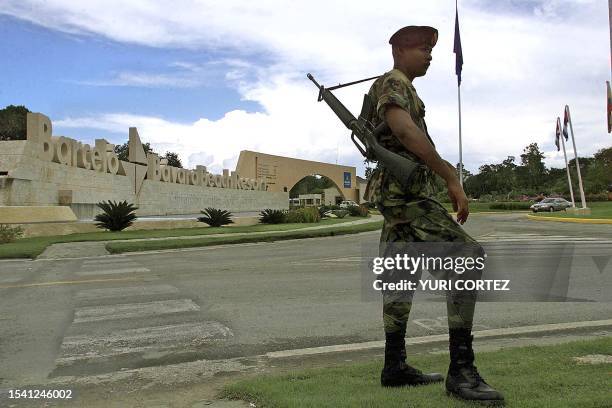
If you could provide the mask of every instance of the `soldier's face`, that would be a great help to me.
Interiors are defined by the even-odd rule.
[[[409,48],[400,48],[399,56],[400,58],[400,63],[411,76],[416,77],[420,77],[425,75],[429,67],[432,60],[432,47],[428,45],[421,45],[421,46]]]

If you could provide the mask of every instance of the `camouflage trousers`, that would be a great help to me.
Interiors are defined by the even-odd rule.
[[[463,229],[441,205],[432,200],[423,200],[419,202],[411,202],[404,205],[386,207],[379,205],[378,207],[385,219],[380,239],[380,257],[393,257],[411,252],[416,246],[420,253],[423,246],[434,249],[438,248],[447,254],[450,245],[458,248],[466,255],[475,257],[484,255],[484,251],[477,241],[468,234]],[[414,291],[404,290],[394,291],[383,291],[383,315],[384,329],[386,333],[405,332],[411,308]],[[472,324],[477,294],[475,290],[446,290],[448,324],[450,328],[471,328]],[[457,277],[453,272],[436,269],[427,269],[435,279],[453,279]],[[396,281],[407,276],[403,273],[393,277],[398,271],[388,270],[384,272],[386,281]],[[417,282],[421,279],[422,269],[408,276],[409,280]],[[481,272],[472,272],[469,279],[481,279]]]

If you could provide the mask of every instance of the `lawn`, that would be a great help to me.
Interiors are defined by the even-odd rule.
[[[355,225],[345,226],[341,224],[332,225],[328,228],[317,229],[313,230],[291,231],[281,232],[272,234],[242,235],[236,236],[232,234],[228,234],[220,237],[201,237],[190,239],[170,239],[147,241],[137,241],[111,242],[106,245],[106,249],[111,253],[117,253],[184,248],[198,247],[228,244],[235,244],[255,242],[270,242],[291,239],[300,239],[351,234],[370,231],[378,230],[382,228],[382,221],[375,221],[373,222]]]
[[[341,219],[335,218],[325,218],[319,223],[300,223],[271,225],[267,224],[258,224],[250,226],[234,227],[223,227],[213,228],[209,227],[149,230],[135,230],[116,232],[105,231],[54,236],[36,237],[19,239],[13,243],[5,244],[0,244],[0,258],[34,258],[44,251],[48,246],[57,243],[93,241],[105,241],[139,239],[207,235],[275,231],[282,231],[327,225],[331,226],[364,218],[347,216]]]
[[[609,202],[587,202],[587,207],[591,208],[591,215],[585,215],[573,214],[569,212],[561,211],[550,213],[545,213],[543,212],[537,213],[534,215],[545,217],[577,218],[594,219],[612,219],[612,202],[608,201]],[[580,202],[576,202],[577,206],[579,207],[581,206]]]
[[[477,354],[477,364],[480,372],[489,383],[503,392],[508,406],[529,408],[556,407],[610,407],[610,382],[612,371],[611,364],[581,365],[573,361],[572,357],[596,354],[609,354],[612,347],[612,338],[608,337],[596,340],[576,342],[552,346],[525,347]],[[479,406],[447,397],[442,383],[427,386],[386,389],[380,386],[379,379],[382,362],[380,358],[377,362],[322,369],[315,369],[274,376],[262,376],[245,379],[225,387],[221,397],[252,402],[258,407],[442,407],[466,407]],[[417,367],[446,374],[449,356],[437,354],[412,357],[410,361]]]

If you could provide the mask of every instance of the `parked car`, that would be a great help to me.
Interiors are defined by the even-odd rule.
[[[532,205],[530,208],[533,212],[546,211],[550,212],[557,211],[563,211],[572,206],[570,202],[562,198],[546,198],[541,201]]]
[[[344,201],[343,201],[338,205],[342,208],[346,208],[354,206],[358,206],[358,204],[351,200],[346,200]]]

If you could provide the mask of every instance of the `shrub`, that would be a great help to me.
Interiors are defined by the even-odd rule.
[[[499,203],[493,203],[489,205],[489,209],[510,210],[529,210],[531,205],[530,203],[518,202],[501,202]]]
[[[105,229],[112,231],[120,231],[130,226],[137,217],[134,212],[139,208],[132,204],[128,204],[127,201],[117,202],[108,200],[110,201],[97,203],[97,206],[104,212],[94,217],[95,224],[98,228]]]
[[[343,218],[350,213],[349,212],[349,211],[340,209],[342,210],[333,210],[332,213],[338,218]]]
[[[367,206],[359,205],[357,206],[352,206],[348,207],[348,210],[351,216],[363,217],[367,217],[369,214]]]
[[[288,211],[285,216],[285,222],[288,223],[304,223],[305,219],[304,215],[303,208],[299,208],[297,209],[293,209]]]
[[[20,226],[14,227],[9,226],[11,225],[0,224],[0,244],[9,243],[14,241],[19,238],[23,235],[23,230]]]
[[[321,217],[320,218],[319,210],[315,207],[305,207],[291,210],[285,214],[285,223],[315,223],[320,221]]]
[[[585,199],[587,202],[600,201],[608,201],[608,193],[601,193],[599,194],[586,194]],[[580,200],[580,196],[579,195],[575,198],[578,203]],[[571,202],[570,198],[566,197],[567,200]]]
[[[282,224],[285,220],[285,211],[281,210],[266,209],[262,211],[261,210],[259,219],[261,223],[268,224]]]
[[[304,213],[304,218],[306,223],[315,223],[319,222],[321,218],[318,209],[315,207],[307,207],[302,209]]]
[[[199,221],[205,223],[212,227],[221,227],[221,226],[233,223],[231,219],[232,213],[228,211],[219,209],[211,208],[207,208],[201,212],[205,216],[196,218]]]

